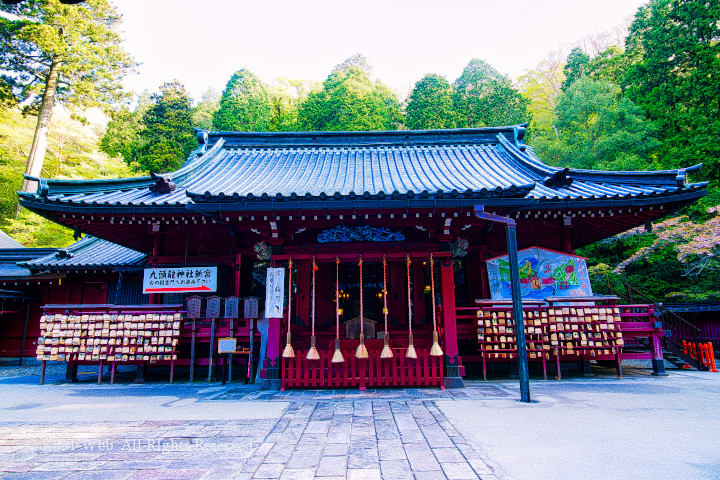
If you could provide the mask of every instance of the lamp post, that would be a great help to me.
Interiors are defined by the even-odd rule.
[[[505,224],[506,230],[506,238],[510,273],[513,314],[517,349],[521,399],[522,402],[530,402],[529,379],[529,368],[528,364],[522,303],[518,270],[519,270],[517,254],[516,222],[511,218],[484,212],[484,205],[475,205],[475,216],[488,222]]]

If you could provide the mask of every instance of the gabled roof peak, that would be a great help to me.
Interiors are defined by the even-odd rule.
[[[378,147],[401,147],[430,145],[435,146],[473,144],[496,144],[499,135],[521,147],[527,124],[509,126],[436,130],[357,131],[303,132],[259,132],[197,131],[201,150],[206,146],[212,145],[222,138],[225,142],[225,148],[271,148],[275,149],[292,148],[325,147],[349,148]]]

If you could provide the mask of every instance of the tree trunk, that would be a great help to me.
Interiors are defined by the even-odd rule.
[[[38,177],[41,173],[48,144],[48,133],[55,101],[56,91],[59,78],[60,68],[62,63],[60,59],[54,59],[47,76],[46,85],[39,111],[37,124],[26,168],[25,174],[31,176]],[[37,191],[37,182],[23,178],[21,191],[31,193]]]

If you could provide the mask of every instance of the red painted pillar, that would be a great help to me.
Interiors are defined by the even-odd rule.
[[[418,259],[413,261],[411,266],[412,286],[413,312],[412,319],[414,327],[421,324],[427,324],[428,320],[425,309],[425,295],[424,291],[425,283],[425,267],[422,260]]]
[[[280,367],[281,363],[280,350],[281,318],[268,318],[268,329],[267,348],[265,362],[265,377],[262,388],[265,389],[280,389],[281,376]]]
[[[154,233],[154,242],[152,254],[152,257],[156,257],[162,254],[162,244],[163,234],[159,231]],[[160,294],[149,294],[149,303],[154,305],[160,303],[161,298]],[[154,258],[152,262],[155,262]]]
[[[388,263],[388,299],[389,317],[397,319],[399,325],[407,326],[408,313],[407,310],[407,277],[405,264],[403,258],[403,263],[397,262]]]
[[[241,253],[236,253],[234,262],[233,263],[234,274],[233,291],[233,296],[240,296],[241,286]]]
[[[296,280],[298,285],[298,290],[296,299],[297,311],[297,318],[307,327],[310,323],[311,279],[312,274],[311,269],[311,265],[309,261],[299,261],[297,264]]]
[[[456,311],[453,268],[452,259],[448,258],[441,261],[441,297],[443,316],[444,345],[443,345],[445,356],[445,374],[444,383],[446,388],[462,388],[464,385],[459,373],[460,360],[457,339]]]
[[[665,370],[662,350],[661,339],[660,335],[654,334],[649,338],[650,348],[652,356],[652,361],[653,375],[662,376],[666,376],[667,374]],[[652,318],[654,313],[654,309],[650,307],[649,312]]]

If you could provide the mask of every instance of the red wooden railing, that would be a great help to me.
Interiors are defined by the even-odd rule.
[[[443,357],[434,357],[429,355],[429,349],[416,348],[418,359],[406,359],[404,349],[394,349],[394,356],[389,359],[380,359],[380,350],[370,350],[368,359],[356,359],[354,350],[343,350],[345,361],[341,363],[331,363],[333,351],[319,350],[320,360],[309,360],[305,359],[306,351],[296,351],[295,357],[290,359],[282,358],[282,373],[281,388],[358,388],[363,391],[368,387],[374,388],[383,387],[443,387],[444,376],[443,369]]]

